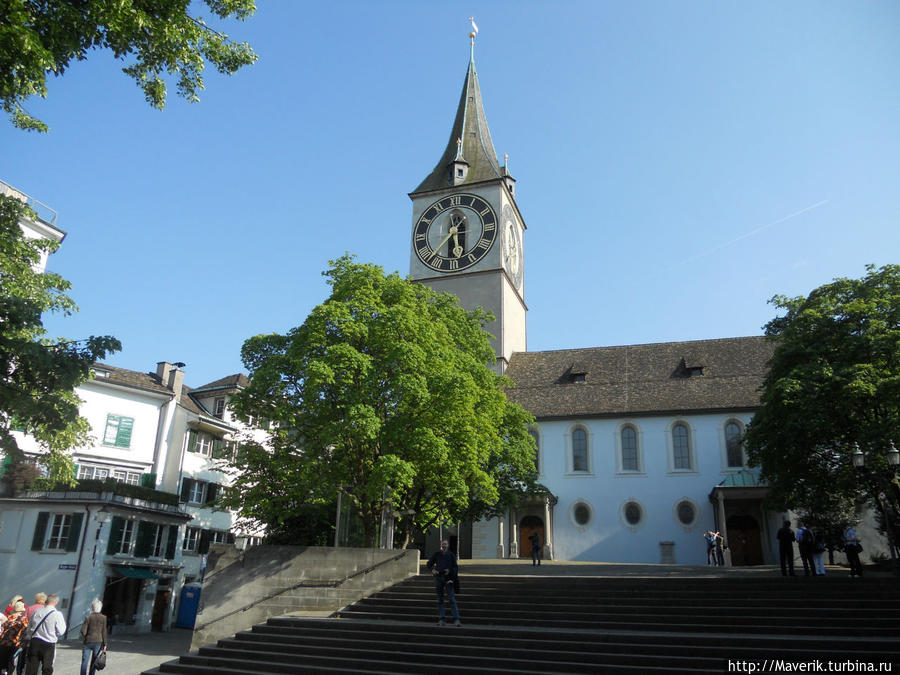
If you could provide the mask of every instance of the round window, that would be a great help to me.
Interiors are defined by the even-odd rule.
[[[677,516],[680,522],[684,525],[690,525],[694,522],[696,515],[694,504],[690,501],[684,500],[677,505]]]
[[[588,524],[591,517],[591,511],[589,506],[582,502],[578,502],[573,508],[573,517],[576,523],[580,526],[584,526]]]
[[[629,525],[634,526],[638,525],[642,521],[643,512],[641,507],[637,502],[631,501],[626,504],[623,510],[625,519]]]

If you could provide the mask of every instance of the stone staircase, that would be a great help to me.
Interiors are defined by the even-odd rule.
[[[543,673],[656,672],[729,672],[728,664],[744,661],[773,668],[772,661],[833,663],[897,663],[900,645],[900,585],[895,578],[803,578],[719,576],[715,577],[647,578],[497,575],[464,576],[458,600],[464,626],[437,627],[433,583],[431,577],[420,574],[339,611],[336,619],[314,619],[289,616],[275,618],[143,674],[179,673],[194,674],[343,672],[352,673],[386,673],[539,672]]]

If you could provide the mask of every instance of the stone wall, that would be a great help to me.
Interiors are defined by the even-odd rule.
[[[210,547],[207,571],[201,594],[200,605],[191,646],[192,650],[247,629],[273,616],[306,612],[332,612],[419,572],[419,550],[394,550],[320,547],[258,546],[242,551],[230,545],[215,545]]]

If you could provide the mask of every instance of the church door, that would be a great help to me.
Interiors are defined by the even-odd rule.
[[[728,516],[726,523],[728,540],[727,544],[731,550],[732,565],[739,566],[762,565],[763,559],[760,528],[756,519],[752,516],[745,514]]]
[[[538,516],[526,516],[520,522],[520,558],[531,558],[532,554],[531,534],[537,533],[539,537],[541,545],[545,544],[544,527],[543,522]]]

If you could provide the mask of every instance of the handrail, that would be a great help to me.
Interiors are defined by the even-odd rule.
[[[194,628],[194,632],[204,629],[217,622],[241,612],[248,610],[261,603],[290,591],[300,588],[335,588],[356,577],[370,572],[382,566],[400,559],[404,557],[409,549],[402,552],[392,557],[379,562],[364,569],[355,572],[339,580],[334,581],[314,582],[301,581],[287,588],[282,589],[258,599],[254,602],[220,616]],[[222,569],[228,569],[234,562]]]

